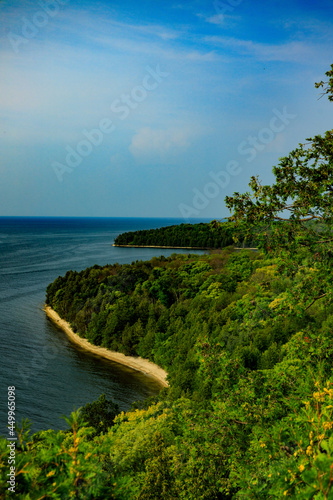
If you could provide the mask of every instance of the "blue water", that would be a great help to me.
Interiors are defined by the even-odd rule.
[[[115,237],[125,231],[154,228],[180,223],[183,219],[111,218],[30,218],[0,217],[0,435],[7,436],[7,387],[15,385],[16,389],[16,419],[28,418],[32,423],[32,431],[51,428],[58,429],[67,427],[60,415],[69,415],[72,410],[95,400],[103,393],[119,404],[121,410],[128,410],[133,401],[141,400],[157,393],[160,389],[159,384],[145,375],[107,360],[101,359],[78,348],[45,315],[42,309],[45,299],[45,289],[50,282],[70,269],[79,271],[96,264],[130,263],[136,260],[148,260],[154,256],[170,255],[181,250],[124,248],[112,247]],[[192,222],[208,222],[203,219]]]

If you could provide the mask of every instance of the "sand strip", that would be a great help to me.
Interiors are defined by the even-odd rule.
[[[214,250],[214,248],[204,247],[194,247],[184,246],[186,247],[178,246],[171,246],[141,245],[137,245],[117,244],[116,244],[111,245],[115,247],[132,248],[146,248],[167,249],[176,249],[197,250]]]
[[[87,340],[74,333],[69,323],[64,320],[49,306],[45,305],[44,310],[49,318],[65,332],[72,341],[88,351],[105,358],[126,366],[150,376],[157,380],[163,387],[168,387],[168,382],[166,381],[167,373],[162,368],[148,360],[138,357],[125,356],[124,354],[112,351],[102,347],[93,345]]]

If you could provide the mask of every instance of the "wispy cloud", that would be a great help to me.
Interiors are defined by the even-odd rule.
[[[98,12],[87,12],[83,9],[71,8],[70,5],[58,15],[54,18],[48,27],[48,45],[57,46],[58,50],[55,54],[58,59],[60,53],[67,61],[74,50],[77,50],[76,62],[83,57],[91,59],[91,57],[98,58],[103,51],[113,49],[113,53],[108,54],[115,56],[114,50],[118,51],[119,55],[123,54],[127,57],[139,54],[143,56],[156,57],[160,60],[164,59],[177,61],[216,62],[221,61],[220,57],[212,50],[207,50],[200,42],[200,38],[185,24],[178,25],[176,29],[165,24],[151,23],[138,23],[119,21],[113,13],[106,17]],[[45,42],[37,38],[29,41],[28,51],[33,50],[39,42],[42,48]],[[13,21],[12,17],[5,21],[10,27]]]
[[[220,58],[214,51],[205,49],[201,44],[196,34],[192,32],[190,27],[184,24],[178,25],[176,29],[167,25],[153,23],[139,24],[118,21],[113,17],[106,19],[98,16],[86,18],[82,13],[77,16],[74,11],[69,11],[63,15],[68,17],[67,29],[72,32],[73,37],[79,37],[82,30],[84,29],[86,42],[93,45],[94,50],[99,47],[108,49],[112,48],[124,53],[127,55],[132,54],[138,54],[157,57],[161,60],[165,59],[179,61],[218,62]]]
[[[134,135],[129,149],[132,155],[140,162],[170,163],[176,159],[180,154],[185,152],[191,145],[191,133],[189,130],[179,129],[170,129],[158,130],[147,127],[141,129]]]
[[[294,41],[278,44],[268,44],[255,42],[251,40],[245,40],[234,38],[215,36],[204,37],[206,42],[212,44],[215,48],[218,47],[231,50],[235,53],[242,55],[246,54],[255,57],[259,60],[264,61],[290,61],[295,62],[310,58],[314,56],[315,52],[313,45],[298,41]]]
[[[225,16],[219,14],[211,16],[209,17],[207,17],[201,16],[204,17],[205,21],[211,24],[213,24],[220,25],[225,23]]]
[[[187,47],[181,44],[177,46],[162,45],[156,42],[140,40],[135,40],[131,37],[101,36],[93,36],[94,42],[102,46],[119,50],[127,54],[139,54],[157,58],[158,57],[160,61],[164,59],[178,61],[188,61],[206,62],[221,61],[221,57],[213,50],[197,49],[189,46]]]
[[[114,20],[112,20],[110,24],[115,27],[120,28],[128,33],[135,33],[146,36],[151,37],[159,38],[165,41],[170,40],[174,40],[183,36],[183,32],[161,25],[155,24],[135,24],[125,23]]]
[[[203,20],[207,23],[219,26],[224,26],[222,27],[231,29],[230,28],[234,27],[237,22],[241,19],[240,16],[233,15],[227,14],[216,14],[209,16],[200,13],[196,16]]]
[[[292,19],[274,21],[276,25],[281,27],[293,37],[304,37],[304,33],[307,33],[311,35],[314,35],[320,39],[324,39],[326,38],[333,39],[333,23],[329,18],[325,21],[313,18],[309,19],[294,18]]]

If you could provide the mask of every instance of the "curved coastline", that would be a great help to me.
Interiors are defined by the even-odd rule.
[[[157,365],[143,358],[139,357],[126,356],[126,355],[98,346],[93,345],[86,339],[82,338],[73,331],[69,323],[63,319],[49,306],[45,304],[44,310],[48,317],[59,327],[65,332],[72,341],[84,349],[97,355],[141,372],[155,379],[164,387],[168,387],[169,385],[166,379],[167,375],[167,372]]]

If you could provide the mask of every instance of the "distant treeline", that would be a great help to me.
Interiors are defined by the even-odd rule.
[[[151,246],[191,247],[192,248],[222,248],[234,244],[233,240],[231,230],[213,220],[211,223],[187,224],[183,224],[164,227],[156,229],[144,230],[122,233],[115,240],[115,245]]]

